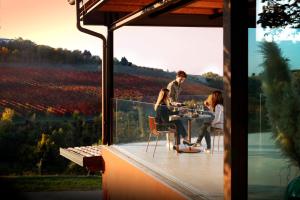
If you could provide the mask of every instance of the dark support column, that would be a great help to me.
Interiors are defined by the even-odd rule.
[[[105,53],[105,59],[102,59],[106,61],[106,62],[102,62],[102,95],[101,93],[102,99],[102,143],[103,145],[107,144],[107,129],[106,125],[107,111],[106,94],[107,93],[106,88],[107,88],[106,79],[107,63],[107,55],[106,57],[107,51],[106,53],[107,49],[105,45],[105,48],[103,50]]]
[[[224,35],[224,80],[225,94],[224,99],[225,123],[224,130],[225,134],[224,139],[224,199],[226,200],[235,199],[233,200],[247,199],[247,176],[248,164],[247,166],[248,156],[247,142],[248,136],[247,130],[248,90],[248,80],[247,76],[248,70],[248,15],[248,8],[247,4],[248,0],[232,1],[234,0],[224,0],[224,13],[223,17]]]
[[[108,39],[107,58],[107,68],[108,66],[107,73],[107,99],[108,103],[107,105],[108,113],[107,119],[108,119],[107,123],[108,129],[107,127],[108,136],[108,140],[107,140],[109,145],[113,143],[113,99],[114,95],[113,76],[114,67],[113,60],[113,50],[114,40],[113,36],[114,32],[112,31],[108,31]]]
[[[108,145],[112,144],[113,136],[113,99],[114,91],[113,82],[114,64],[113,60],[114,54],[114,35],[113,31],[108,30],[107,35],[107,45],[106,49],[107,55],[106,53],[107,58],[106,75],[105,77],[106,81],[105,93],[106,111],[106,120],[105,125],[106,129],[107,143]]]
[[[113,81],[113,31],[109,31],[109,27],[108,27],[106,51],[106,63],[103,68],[102,81],[103,86],[102,99],[103,103],[102,104],[102,114],[103,112],[102,122],[103,128],[102,126],[103,136],[103,144],[108,144],[108,145],[112,144],[113,134]]]
[[[105,75],[107,63],[107,58],[106,53],[107,55],[106,48],[106,41],[105,39],[105,44],[103,44],[103,51],[102,68],[102,81],[101,86],[102,84],[101,94],[102,102],[101,106],[102,114],[102,144],[107,144],[107,139],[106,128],[104,124],[105,124],[105,114],[103,113],[106,113],[105,106],[106,108],[105,99],[105,90],[106,86],[105,81],[106,83]]]

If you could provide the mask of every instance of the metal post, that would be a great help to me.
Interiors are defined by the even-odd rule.
[[[262,97],[262,93],[260,93],[260,118],[259,116],[260,124],[259,122],[260,126],[260,134],[259,141],[260,139],[259,143],[260,141],[260,146],[261,148],[262,140],[262,128],[261,124],[262,116],[262,110],[261,107],[262,109],[261,105],[262,107],[262,101],[261,103]]]

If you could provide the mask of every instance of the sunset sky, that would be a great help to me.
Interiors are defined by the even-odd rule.
[[[150,67],[161,68],[165,70],[176,71],[180,69],[184,70],[190,74],[201,74],[210,71],[223,75],[223,32],[221,28],[172,28],[144,27],[123,27],[115,32],[114,57],[119,59],[124,56],[130,61],[138,65]],[[0,0],[0,38],[8,38],[12,39],[20,37],[31,40],[36,43],[73,50],[78,49],[82,50],[86,49],[90,51],[95,55],[102,55],[102,45],[100,40],[86,34],[82,33],[76,29],[76,25],[75,6],[68,5],[67,0],[53,0],[49,1],[27,0]],[[96,30],[105,34],[105,28],[96,26]]]

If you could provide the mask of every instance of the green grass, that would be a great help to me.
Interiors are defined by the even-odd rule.
[[[16,190],[22,192],[27,192],[48,191],[67,191],[74,190],[78,191],[95,190],[101,190],[102,186],[101,184],[102,180],[102,176],[4,176],[0,178],[2,183],[4,183],[10,189]]]

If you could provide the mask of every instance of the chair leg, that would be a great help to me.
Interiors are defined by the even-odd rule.
[[[150,132],[148,142],[147,146],[146,151],[147,152],[150,141],[151,137],[151,133]]]
[[[158,135],[157,137],[155,147],[153,154],[153,159],[154,157],[154,156],[156,149],[158,141]]]
[[[218,131],[218,153],[219,151],[219,147],[220,135],[220,131]]]
[[[170,143],[171,145],[170,140],[170,133],[168,133],[166,134],[168,142],[169,150],[170,152]]]
[[[214,149],[214,143],[215,139],[215,135],[214,133],[213,140],[212,150],[211,152],[213,155]]]

